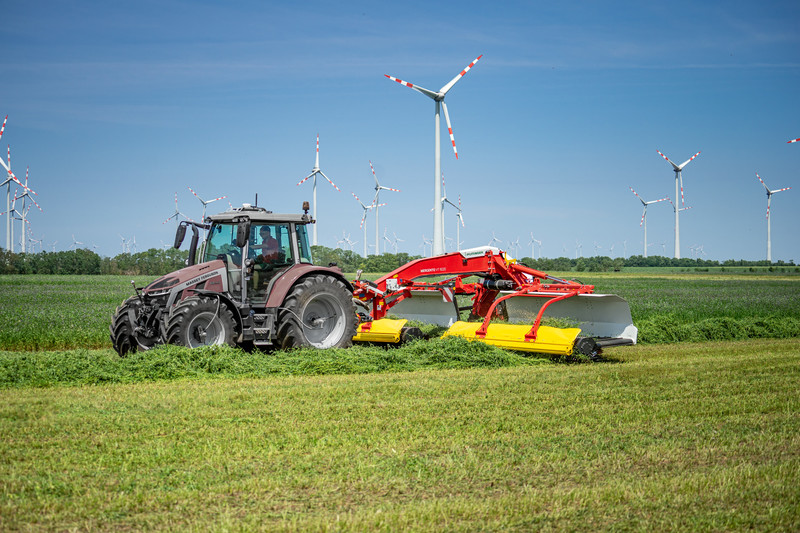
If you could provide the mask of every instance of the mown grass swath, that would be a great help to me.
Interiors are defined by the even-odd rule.
[[[800,525],[800,399],[795,391],[800,380],[800,350],[795,339],[647,346],[614,349],[611,356],[620,364],[546,365],[373,374],[191,380],[82,387],[0,389],[0,514],[3,530],[75,530],[400,531],[553,530],[796,531]]]

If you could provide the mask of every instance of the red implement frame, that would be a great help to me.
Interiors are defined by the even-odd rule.
[[[444,298],[452,298],[456,295],[472,295],[472,317],[483,317],[483,322],[475,336],[485,337],[490,320],[495,317],[498,304],[512,297],[541,297],[550,299],[540,309],[532,327],[524,338],[529,341],[535,340],[541,319],[546,308],[553,303],[580,294],[591,294],[594,290],[594,286],[561,279],[506,259],[503,252],[487,248],[483,253],[468,252],[468,256],[458,252],[412,261],[372,282],[356,280],[354,284],[354,296],[371,307],[370,315],[373,320],[385,318],[392,307],[407,298],[412,298],[412,291],[427,290],[441,292]],[[418,278],[451,276],[444,280],[425,282]],[[471,276],[479,276],[483,281],[468,283],[463,280]],[[500,290],[514,291],[497,299]]]

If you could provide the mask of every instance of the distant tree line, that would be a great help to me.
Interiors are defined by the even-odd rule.
[[[41,252],[33,254],[12,253],[0,248],[0,274],[154,275],[158,276],[183,268],[189,253],[184,250],[152,248],[135,254],[123,253],[113,257],[102,257],[90,250],[84,249],[56,252]],[[605,272],[622,270],[626,267],[678,267],[701,269],[711,267],[759,267],[764,268],[795,267],[794,261],[779,261],[772,263],[765,261],[728,260],[724,261],[685,258],[677,259],[658,256],[645,257],[639,255],[626,258],[611,258],[606,256],[584,257],[575,259],[566,257],[533,259],[527,256],[519,260],[522,264],[543,271]],[[369,272],[389,272],[422,256],[404,253],[372,255],[365,258],[350,250],[320,246],[311,246],[315,264],[326,266],[333,263],[347,273],[354,273],[358,270]]]
[[[105,274],[118,275],[161,275],[184,267],[188,252],[172,248],[165,250],[153,248],[136,254],[123,253],[111,258],[103,257],[87,249],[80,249],[56,252],[22,253],[12,253],[0,248],[0,274],[40,274],[97,275]]]

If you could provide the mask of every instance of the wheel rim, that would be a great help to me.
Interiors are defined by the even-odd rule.
[[[346,324],[345,311],[340,302],[334,295],[320,294],[307,303],[301,315],[305,337],[313,347],[324,349],[331,347],[339,341],[345,329]]]
[[[225,329],[217,313],[203,312],[192,318],[187,329],[187,345],[192,348],[211,345],[220,345],[224,343],[225,339]]]

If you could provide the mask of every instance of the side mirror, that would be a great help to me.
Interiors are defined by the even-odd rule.
[[[177,229],[173,246],[175,249],[179,249],[185,237],[186,231],[186,227],[184,224],[180,224]]]
[[[236,246],[240,248],[244,247],[247,242],[248,242],[250,230],[250,220],[240,221],[237,227]]]

